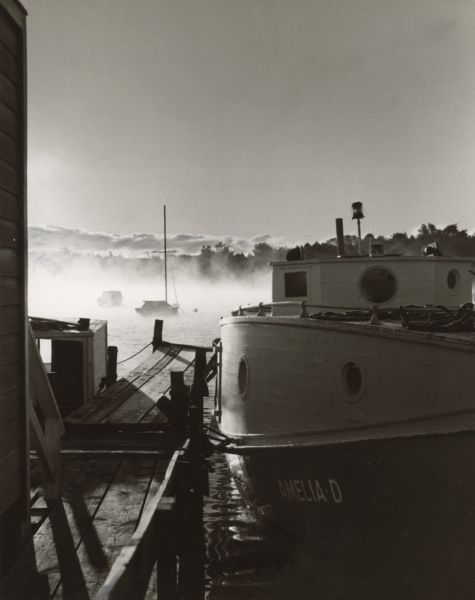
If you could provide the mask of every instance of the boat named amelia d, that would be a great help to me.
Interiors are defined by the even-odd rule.
[[[335,558],[353,586],[340,597],[365,597],[372,592],[386,598],[414,597],[423,592],[436,597],[474,598],[475,532],[475,336],[472,297],[473,259],[443,256],[436,244],[429,245],[422,256],[386,255],[381,244],[374,244],[368,255],[349,256],[345,251],[342,220],[337,218],[337,257],[308,259],[298,254],[272,264],[272,302],[239,308],[221,321],[220,371],[215,413],[220,432],[229,438],[228,459],[240,491],[262,520],[279,527],[292,541],[328,560]],[[352,205],[358,224],[363,216],[361,202]]]

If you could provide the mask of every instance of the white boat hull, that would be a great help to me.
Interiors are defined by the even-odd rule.
[[[437,335],[405,331],[393,326],[375,326],[332,323],[296,318],[239,317],[222,320],[222,371],[220,431],[236,439],[229,447],[228,461],[241,492],[261,519],[281,529],[302,550],[318,555],[323,564],[334,564],[343,579],[329,588],[342,591],[338,598],[473,598],[475,594],[475,452],[475,356],[471,335]],[[347,363],[357,364],[363,376],[358,393],[351,395],[344,374]],[[245,361],[247,371],[244,377],[241,362]]]
[[[264,317],[236,317],[223,319],[221,327],[222,351],[222,410],[221,429],[229,436],[282,435],[309,432],[325,435],[332,431],[331,440],[348,439],[349,431],[383,429],[390,435],[393,428],[398,429],[404,423],[403,432],[430,432],[430,422],[437,422],[439,432],[441,419],[449,419],[452,428],[458,429],[467,423],[467,415],[475,409],[475,397],[469,391],[475,388],[475,338],[412,332],[389,326],[371,326],[363,324],[331,323],[309,319]],[[355,395],[349,392],[345,369],[348,364],[356,365],[361,375],[361,387]],[[245,391],[239,389],[239,371],[241,361],[246,363]]]

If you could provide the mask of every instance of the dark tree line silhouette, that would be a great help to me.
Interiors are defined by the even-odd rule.
[[[264,242],[256,243],[249,254],[237,252],[221,241],[213,246],[204,245],[198,255],[174,254],[169,255],[169,264],[171,269],[209,280],[231,277],[242,277],[267,270],[270,262],[285,260],[289,247],[274,247]],[[34,266],[40,266],[52,273],[59,273],[76,266],[82,269],[97,268],[103,271],[115,271],[132,278],[161,277],[163,273],[163,258],[154,252],[142,257],[126,257],[109,252],[105,255],[93,252],[85,254],[72,252],[66,248],[54,253],[43,253],[32,248],[30,262]],[[467,229],[460,229],[455,223],[441,228],[430,223],[421,225],[415,236],[398,232],[386,237],[367,234],[362,241],[362,253],[367,255],[371,242],[383,243],[385,254],[396,254],[419,255],[427,244],[437,242],[443,255],[456,256],[475,256],[475,234],[469,234]],[[332,238],[323,242],[306,243],[301,246],[304,258],[336,256],[336,239]],[[357,239],[353,236],[345,236],[345,255],[357,255]]]

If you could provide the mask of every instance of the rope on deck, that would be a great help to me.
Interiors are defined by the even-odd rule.
[[[142,352],[147,348],[152,345],[152,342],[151,342],[147,344],[142,348],[132,355],[118,362],[117,361],[117,365],[121,364],[133,358]]]

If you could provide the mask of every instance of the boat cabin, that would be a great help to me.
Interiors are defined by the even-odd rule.
[[[454,258],[443,256],[403,256],[380,255],[289,261],[272,263],[273,272],[272,287],[273,302],[285,302],[298,303],[305,301],[308,306],[327,308],[364,309],[375,305],[390,309],[396,309],[403,305],[442,305],[448,308],[455,308],[472,300],[473,260],[469,258]],[[295,314],[295,307],[286,305],[279,307],[274,306],[273,314]]]

